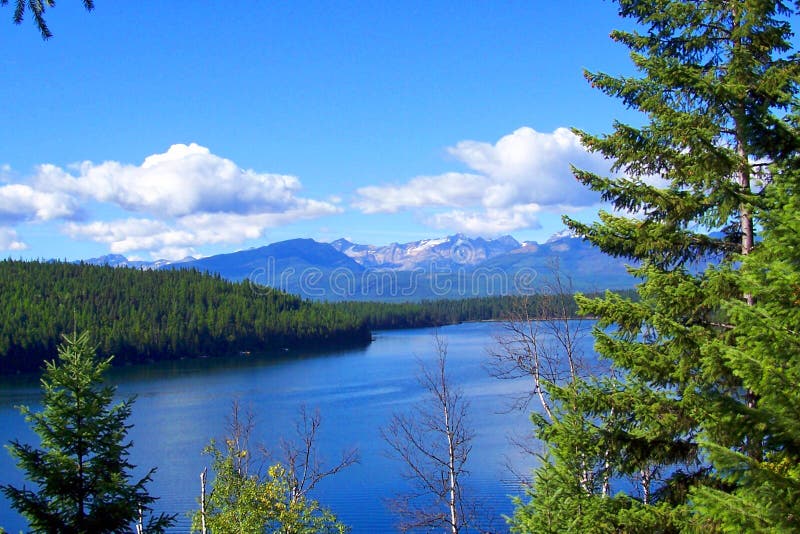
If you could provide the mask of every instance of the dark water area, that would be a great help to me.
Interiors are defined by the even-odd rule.
[[[419,368],[417,360],[431,360],[434,356],[434,328],[378,332],[371,346],[327,353],[288,351],[283,358],[248,356],[186,360],[112,369],[107,380],[117,386],[120,398],[136,394],[129,437],[134,441],[131,458],[141,476],[151,467],[158,467],[148,491],[159,498],[155,509],[178,514],[177,532],[189,532],[189,513],[198,507],[200,473],[210,460],[200,453],[211,437],[223,437],[233,400],[256,415],[252,442],[277,451],[281,437],[292,438],[300,406],[321,412],[322,422],[317,442],[324,458],[334,462],[344,448],[358,447],[361,462],[320,483],[312,496],[331,509],[356,533],[394,532],[396,520],[387,509],[387,501],[405,486],[399,462],[387,455],[388,447],[379,434],[394,412],[404,413],[426,397],[416,380]],[[448,342],[448,364],[451,381],[462,388],[470,403],[469,422],[475,432],[465,492],[477,497],[491,515],[498,531],[507,531],[502,516],[512,513],[511,496],[522,492],[508,465],[521,472],[529,472],[535,459],[521,453],[508,439],[531,430],[526,411],[509,411],[512,397],[531,389],[526,380],[497,380],[487,372],[488,350],[501,330],[497,323],[468,323],[440,328],[437,332]],[[40,395],[37,378],[21,377],[0,380],[0,443],[14,439],[33,444],[37,440],[14,406],[22,404],[39,409]],[[25,481],[6,450],[0,451],[0,482],[22,485]],[[0,495],[0,525],[13,533],[25,528],[25,522]],[[583,340],[587,351],[591,345],[590,336]]]

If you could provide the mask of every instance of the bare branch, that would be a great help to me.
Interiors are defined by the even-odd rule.
[[[558,262],[554,261],[551,266],[551,277],[539,293],[519,300],[516,307],[503,325],[503,333],[495,337],[495,346],[489,350],[489,372],[498,379],[529,379],[532,387],[525,394],[512,399],[511,409],[528,409],[532,400],[537,399],[535,410],[551,423],[556,423],[560,411],[550,393],[554,387],[576,386],[591,376],[595,376],[601,371],[600,366],[585,356],[581,349],[581,344],[589,332],[584,323],[584,319],[577,313],[571,279],[560,272]],[[531,438],[522,438],[510,436],[510,441],[523,453],[533,456],[539,456],[541,451],[536,450]],[[596,475],[590,470],[595,467],[587,464],[582,474],[582,485],[587,488]],[[514,477],[525,482],[528,478],[510,469]]]
[[[250,437],[255,424],[255,415],[248,408],[242,417],[240,405],[238,399],[234,399],[231,404],[231,414],[226,417],[226,421],[228,433],[225,439],[226,443],[230,449],[237,452],[237,456],[234,459],[234,466],[238,474],[246,477],[249,473],[252,461],[252,457],[250,453],[249,444]]]
[[[316,445],[318,431],[322,423],[322,419],[319,410],[309,413],[304,404],[299,409],[299,416],[295,424],[295,440],[282,439],[280,445],[283,457],[281,460],[285,465],[291,481],[291,500],[294,502],[308,494],[321,481],[358,462],[360,458],[357,448],[351,448],[343,451],[338,461],[330,467],[326,467],[323,460],[318,453],[318,449]]]
[[[413,485],[410,490],[392,500],[390,507],[400,518],[399,528],[404,531],[419,529],[445,529],[452,534],[476,528],[479,521],[478,506],[463,494],[463,480],[468,474],[466,467],[474,434],[468,424],[468,402],[459,388],[453,386],[447,375],[447,342],[437,334],[433,337],[437,359],[428,366],[420,362],[418,381],[427,393],[427,400],[415,406],[410,414],[394,414],[389,423],[381,432],[393,455],[403,462],[404,469],[401,475]]]

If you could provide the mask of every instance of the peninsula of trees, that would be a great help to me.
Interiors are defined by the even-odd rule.
[[[195,271],[150,271],[58,263],[0,261],[0,305],[4,319],[0,326],[0,372],[36,371],[41,369],[45,360],[53,359],[63,333],[90,330],[100,355],[115,355],[115,364],[206,355],[233,354],[243,351],[270,351],[289,347],[369,343],[370,333],[364,321],[331,305],[310,303],[289,294],[263,287],[254,288],[244,283],[233,283]]]
[[[231,282],[196,270],[162,271],[53,262],[7,261],[0,262],[0,307],[4,320],[0,325],[0,374],[41,371],[45,362],[54,358],[63,333],[90,331],[100,356],[114,356],[115,365],[191,357],[277,352],[287,348],[328,348],[369,344],[373,330],[437,326],[467,321],[505,318],[524,301],[534,309],[541,308],[543,296],[491,297],[406,303],[354,302],[329,303],[308,301],[275,289],[243,282]],[[577,310],[570,298],[570,310]]]

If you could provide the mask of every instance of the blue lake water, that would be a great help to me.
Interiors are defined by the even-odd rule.
[[[431,360],[434,356],[433,328],[377,332],[373,343],[362,349],[318,354],[289,352],[284,359],[249,357],[197,359],[113,369],[108,381],[118,387],[119,397],[137,396],[131,420],[132,460],[142,475],[149,467],[158,467],[148,491],[159,498],[155,509],[179,514],[175,532],[189,532],[189,512],[197,507],[200,473],[209,461],[200,453],[211,437],[223,437],[234,398],[256,415],[252,441],[276,451],[281,436],[291,437],[300,405],[319,410],[323,419],[318,441],[323,457],[334,460],[344,448],[358,447],[361,462],[324,481],[312,495],[350,525],[354,534],[394,531],[395,520],[385,503],[404,486],[399,462],[387,455],[388,447],[379,434],[394,412],[404,413],[426,397],[416,380],[419,368],[416,359]],[[531,428],[526,412],[509,410],[511,398],[531,388],[525,380],[497,380],[487,372],[487,351],[501,327],[495,323],[469,323],[439,328],[439,334],[448,342],[448,369],[452,382],[461,387],[470,402],[470,423],[475,432],[466,489],[485,505],[499,531],[506,531],[502,515],[512,513],[510,496],[522,493],[508,466],[526,473],[535,462],[509,442],[509,436],[523,434]],[[0,442],[5,443],[14,438],[36,444],[36,437],[13,406],[23,404],[38,409],[40,396],[37,379],[17,377],[0,381]],[[25,480],[6,451],[0,451],[0,482],[21,485]],[[13,533],[25,528],[24,522],[0,495],[0,525]]]

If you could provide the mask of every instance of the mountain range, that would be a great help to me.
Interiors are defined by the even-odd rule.
[[[147,269],[193,269],[213,273],[232,281],[249,280],[255,286],[271,286],[309,298],[323,300],[373,300],[396,301],[532,293],[546,291],[556,268],[562,276],[569,277],[575,290],[585,291],[631,288],[636,280],[628,274],[623,260],[607,256],[581,239],[562,231],[541,244],[532,241],[520,242],[508,235],[493,239],[474,238],[459,234],[438,238],[380,246],[357,244],[345,239],[324,243],[308,239],[293,239],[255,248],[197,259],[188,257],[178,261],[161,260],[150,262],[129,260],[122,255],[109,255],[88,259],[83,263]]]

